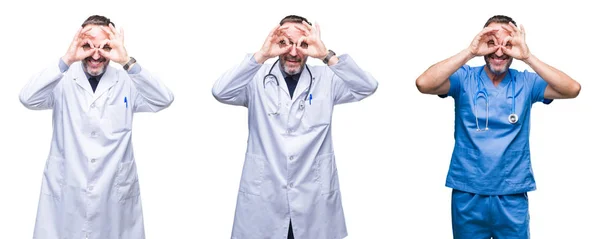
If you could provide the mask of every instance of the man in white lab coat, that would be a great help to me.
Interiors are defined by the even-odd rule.
[[[145,239],[139,187],[131,140],[132,117],[134,112],[157,112],[169,106],[174,101],[171,91],[126,53],[123,43],[123,30],[117,31],[111,21],[106,17],[95,15],[88,18],[76,34],[66,54],[61,58],[33,77],[20,93],[20,101],[28,108],[36,110],[53,109],[53,134],[50,152],[44,172],[33,239],[118,239]],[[120,64],[124,69],[109,66],[110,61]]]
[[[232,239],[277,238],[327,239],[345,238],[347,234],[331,137],[331,119],[334,105],[361,100],[374,93],[378,85],[377,81],[369,74],[360,69],[350,56],[342,55],[338,58],[333,51],[327,49],[321,40],[319,24],[312,25],[303,17],[291,15],[284,18],[270,33],[261,49],[257,53],[247,55],[240,64],[223,75],[214,85],[213,94],[219,102],[248,107],[249,139],[239,190],[232,234]],[[309,66],[305,63],[308,57],[322,60],[327,66]],[[280,58],[273,64],[264,64],[266,60],[275,57]]]

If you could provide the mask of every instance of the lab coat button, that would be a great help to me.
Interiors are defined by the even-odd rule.
[[[97,133],[95,132],[97,131],[92,131],[91,133],[91,137],[95,137]]]
[[[294,156],[290,156],[289,159],[290,161],[294,160]]]
[[[93,157],[91,160],[91,163],[95,163],[96,161],[95,157],[94,159]]]
[[[95,188],[92,186],[88,186],[88,190],[91,191]]]

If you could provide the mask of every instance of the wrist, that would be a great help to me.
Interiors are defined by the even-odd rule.
[[[69,66],[75,61],[70,60],[69,57],[65,56],[64,56],[61,58],[64,63],[68,66]]]
[[[259,64],[263,64],[265,61],[269,59],[269,58],[265,56],[259,51],[254,54],[254,58]]]
[[[336,53],[335,52],[331,50],[327,50],[327,54],[322,58],[318,58],[320,59],[325,63],[323,64],[330,65],[331,61],[332,58],[336,56]]]
[[[126,56],[128,57],[122,58],[124,59],[118,62],[117,63],[123,66],[124,66],[131,61],[132,57]]]
[[[476,57],[477,55],[472,52],[471,49],[467,48],[468,49],[463,50],[461,53],[465,56],[467,61],[472,59]]]
[[[530,54],[522,59],[520,60],[529,65],[531,65],[535,59],[535,55],[534,57],[530,52]]]
[[[129,71],[129,68],[130,70],[132,66],[136,63],[136,59],[132,57],[127,58],[130,59],[124,64],[122,64],[125,71]]]

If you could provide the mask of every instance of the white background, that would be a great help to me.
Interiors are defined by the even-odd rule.
[[[334,114],[333,131],[343,202],[350,239],[377,238],[451,238],[450,189],[444,186],[453,146],[453,100],[420,94],[415,87],[415,79],[431,65],[455,54],[467,47],[489,17],[496,14],[507,14],[526,27],[528,44],[533,54],[545,62],[567,73],[583,85],[579,97],[573,100],[557,100],[549,106],[536,104],[532,112],[531,153],[538,190],[530,193],[531,238],[591,238],[597,235],[597,227],[600,223],[598,133],[598,63],[599,49],[598,18],[591,1],[446,1],[411,1],[407,3],[386,3],[382,1],[211,1],[207,3],[191,3],[173,0],[150,3],[143,1],[58,1],[5,1],[0,4],[0,98],[2,109],[0,121],[0,238],[32,238],[43,169],[51,140],[51,111],[29,111],[19,103],[18,94],[32,75],[64,54],[76,30],[89,15],[98,14],[107,16],[126,31],[125,46],[142,66],[161,78],[176,96],[171,107],[157,114],[136,114],[133,138],[139,172],[147,238],[229,238],[246,144],[247,128],[246,108],[219,104],[211,94],[211,86],[223,72],[240,62],[245,54],[257,51],[268,33],[286,14],[298,14],[320,24],[324,43],[339,54],[349,53],[363,69],[372,73],[380,83],[377,93],[361,102],[337,106]],[[527,66],[516,59],[512,67],[523,71]],[[476,58],[469,64],[482,65],[484,59]],[[311,64],[323,64],[312,59]]]

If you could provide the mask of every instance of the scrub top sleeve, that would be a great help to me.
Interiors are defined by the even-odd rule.
[[[532,98],[532,103],[538,102],[542,102],[545,104],[549,104],[554,100],[550,99],[545,99],[544,96],[545,90],[548,86],[547,82],[542,79],[538,74],[529,72],[526,69],[525,73],[531,81],[533,81],[531,96]]]
[[[439,95],[437,95],[441,98],[445,98],[448,96],[452,96],[450,97],[457,98],[460,94],[461,84],[462,82],[466,77],[470,69],[469,65],[464,65],[451,75],[448,79],[450,82],[450,88],[447,94]]]

